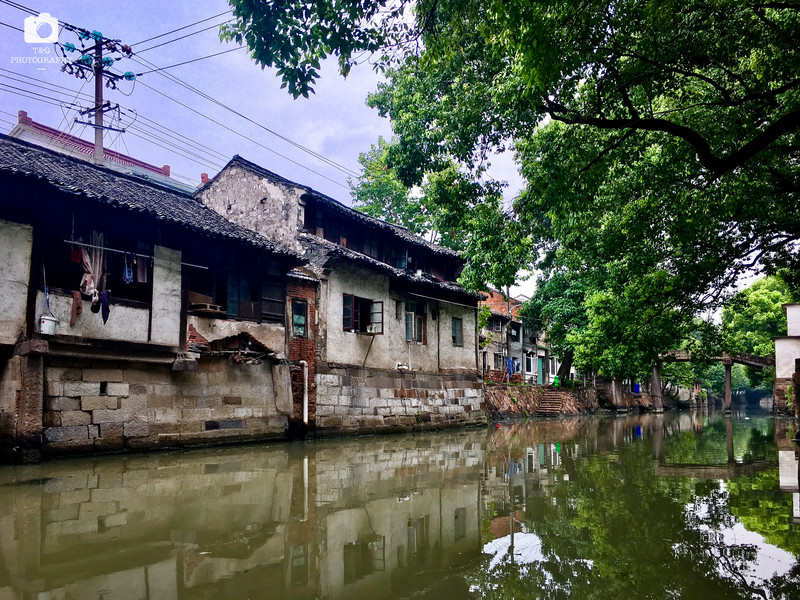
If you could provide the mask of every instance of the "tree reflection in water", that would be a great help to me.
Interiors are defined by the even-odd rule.
[[[708,421],[687,431],[671,430],[667,420],[651,417],[642,421],[631,419],[597,425],[589,420],[564,432],[554,457],[548,450],[555,449],[558,430],[540,431],[519,424],[501,443],[491,444],[487,461],[503,467],[509,490],[504,496],[508,503],[492,501],[503,489],[487,481],[488,511],[514,511],[515,489],[523,488],[524,533],[508,534],[484,546],[484,551],[496,554],[471,579],[473,594],[482,598],[710,598],[798,598],[800,575],[796,562],[800,541],[797,529],[784,526],[791,511],[791,497],[778,490],[775,463],[775,436],[768,420],[732,425],[721,419]],[[738,470],[770,457],[770,470],[730,480],[688,478],[690,464],[708,468],[732,460]],[[514,471],[518,462],[527,470],[523,477]],[[731,453],[728,433],[733,429],[735,442]],[[758,534],[782,548],[769,548]],[[667,477],[669,464],[682,466]]]

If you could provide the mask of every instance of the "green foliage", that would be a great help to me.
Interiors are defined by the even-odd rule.
[[[463,250],[470,263],[462,281],[473,288],[511,283],[517,270],[539,264],[545,282],[560,277],[572,296],[566,306],[558,306],[555,294],[543,292],[539,310],[562,353],[574,353],[575,365],[621,376],[638,374],[662,352],[675,348],[692,335],[695,316],[719,307],[738,277],[756,267],[772,272],[788,267],[786,281],[800,288],[798,185],[800,174],[800,51],[794,39],[800,26],[800,7],[793,3],[753,3],[734,0],[650,0],[419,0],[415,3],[353,0],[266,3],[231,0],[237,21],[222,32],[225,37],[247,43],[260,65],[275,66],[293,95],[307,95],[318,76],[319,60],[330,55],[338,57],[341,74],[346,75],[360,52],[367,52],[389,77],[368,102],[391,120],[395,136],[381,157],[406,187],[423,186],[426,210],[443,243]],[[504,214],[499,183],[485,179],[491,153],[513,146],[528,187],[514,203],[515,215]],[[757,347],[757,338],[739,340]]]

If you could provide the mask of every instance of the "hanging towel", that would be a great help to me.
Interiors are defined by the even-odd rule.
[[[71,314],[70,321],[70,327],[73,327],[75,325],[77,318],[82,312],[82,301],[80,292],[76,291],[73,294],[73,298]]]
[[[133,283],[133,272],[131,263],[132,257],[127,251],[124,255],[124,262],[123,275],[122,277],[123,283],[127,285]]]
[[[105,325],[110,314],[109,301],[109,295],[107,289],[101,293],[101,311],[103,322]]]

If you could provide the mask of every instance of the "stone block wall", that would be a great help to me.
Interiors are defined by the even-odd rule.
[[[772,412],[777,413],[782,413],[788,411],[788,406],[789,398],[788,393],[793,380],[790,378],[776,378],[773,390],[773,407]],[[793,395],[796,397],[794,390],[792,390]]]
[[[317,429],[337,432],[426,429],[452,425],[486,424],[486,416],[483,394],[483,385],[475,372],[435,373],[388,371],[350,367],[319,369],[317,374],[316,423]]]
[[[258,365],[235,365],[223,358],[202,358],[197,371],[173,372],[168,365],[104,361],[94,362],[48,357],[44,370],[44,396],[42,453],[51,454],[152,448],[262,439],[285,435],[287,416],[278,411],[273,383],[273,365],[268,362]]]

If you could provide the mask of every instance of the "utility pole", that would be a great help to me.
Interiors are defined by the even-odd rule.
[[[93,159],[96,164],[102,164],[104,160],[103,135],[103,82],[102,43],[97,43],[95,47],[95,59],[93,67],[95,80],[95,102],[94,107],[95,113],[94,152]]]
[[[115,62],[125,57],[130,58],[133,53],[131,47],[116,40],[106,38],[98,31],[91,31],[72,26],[68,28],[78,35],[80,48],[70,42],[59,46],[63,57],[66,61],[62,67],[62,71],[75,76],[79,79],[87,79],[94,76],[94,103],[92,107],[78,112],[82,116],[94,113],[94,122],[82,121],[75,117],[75,122],[94,127],[94,144],[93,161],[97,164],[102,164],[104,160],[103,135],[105,130],[124,132],[124,130],[104,125],[104,113],[118,108],[118,104],[114,106],[104,100],[104,86],[115,90],[119,80],[132,81],[136,78],[134,72],[116,73],[110,71]],[[80,51],[79,58],[72,60],[66,55]],[[104,57],[104,49],[110,54]]]

